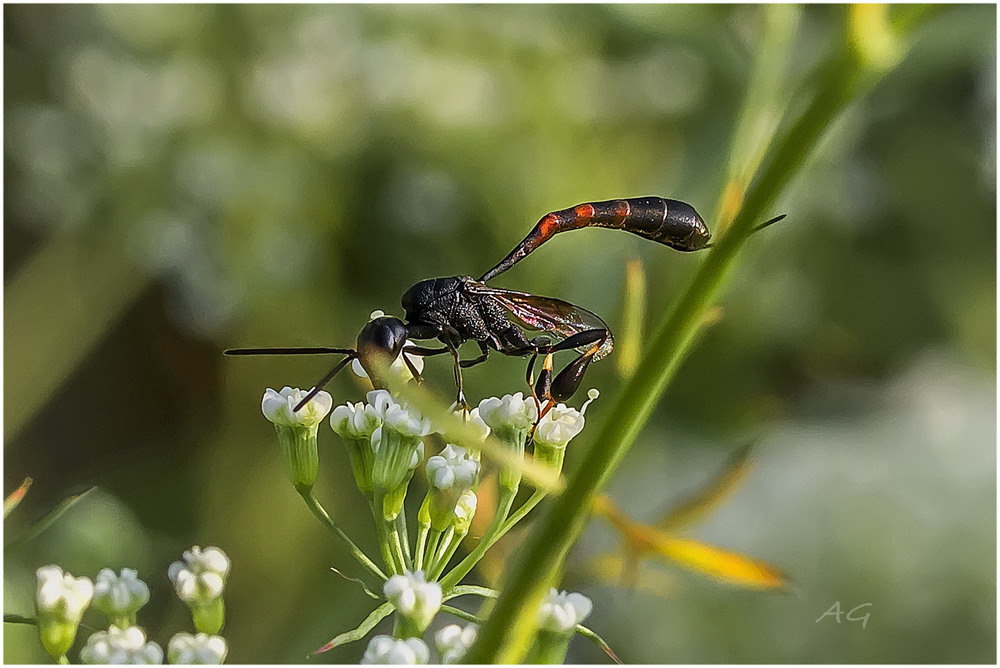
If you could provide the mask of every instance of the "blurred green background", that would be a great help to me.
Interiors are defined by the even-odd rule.
[[[365,617],[372,602],[328,567],[357,572],[345,550],[317,524],[284,479],[272,429],[258,410],[264,387],[311,386],[329,367],[329,358],[222,358],[223,347],[263,345],[349,345],[373,308],[398,314],[401,292],[423,277],[481,273],[505,254],[543,213],[585,201],[652,194],[687,200],[709,219],[724,180],[731,131],[744,95],[765,9],[754,6],[7,6],[5,16],[4,286],[5,494],[30,475],[36,483],[5,528],[10,537],[71,493],[100,486],[38,539],[4,554],[4,612],[30,613],[35,569],[50,562],[91,578],[103,567],[136,567],[154,592],[139,620],[161,644],[191,623],[165,578],[167,566],[192,544],[220,546],[232,557],[226,632],[232,662],[293,662]],[[617,537],[596,522],[571,554],[564,585],[595,600],[591,625],[629,662],[995,662],[996,336],[996,9],[965,5],[942,11],[920,30],[908,59],[834,127],[776,210],[789,219],[751,241],[723,299],[724,313],[692,353],[609,490],[616,501],[644,522],[707,479],[736,445],[759,438],[757,468],[729,501],[691,535],[777,564],[797,583],[791,596],[740,591],[667,566],[645,564],[634,592],[593,566],[616,548]],[[642,259],[648,276],[648,319],[656,323],[700,259],[605,229],[559,237],[495,283],[580,303],[620,328],[626,260]],[[323,428],[318,496],[364,548],[374,548],[374,536],[339,442]],[[800,13],[784,103],[793,109],[843,19],[842,7],[810,6]],[[465,374],[470,401],[523,389],[523,363],[499,357]],[[597,424],[607,420],[620,379],[613,359],[593,367],[586,381],[605,393],[587,414]],[[44,661],[33,628],[5,627],[4,661]],[[838,601],[845,611],[869,602],[867,625],[819,618]],[[360,400],[365,387],[347,373],[329,387],[337,402]],[[450,394],[450,365],[434,358],[426,371],[431,387]],[[312,660],[356,663],[365,645],[358,642]],[[599,649],[577,638],[570,661],[608,662]]]

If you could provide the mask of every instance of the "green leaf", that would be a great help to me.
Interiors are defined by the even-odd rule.
[[[29,476],[22,483],[17,490],[13,492],[4,500],[3,507],[3,515],[5,519],[19,504],[26,494],[33,481]]]
[[[466,595],[476,595],[488,598],[494,599],[499,596],[499,592],[493,589],[481,586],[471,585],[460,585],[451,589],[445,597],[444,595],[444,600],[449,600],[456,597]]]
[[[713,479],[692,495],[671,508],[669,512],[655,525],[657,529],[673,531],[692,525],[703,518],[720,504],[742,481],[752,468],[753,462],[752,457],[755,443],[750,442],[737,450]]]
[[[592,641],[608,655],[615,663],[619,664],[623,663],[611,648],[606,641],[595,632],[590,629],[579,624],[577,624],[575,628],[576,633]]]
[[[17,546],[27,542],[35,538],[46,530],[62,516],[66,512],[90,493],[97,489],[97,487],[92,487],[80,494],[69,497],[63,501],[55,508],[43,519],[20,535],[15,538],[6,545],[7,548]]]
[[[441,605],[441,611],[446,612],[461,619],[478,624],[481,624],[481,620],[473,614],[449,605]]]
[[[394,608],[391,603],[386,602],[374,610],[368,616],[359,626],[352,630],[340,634],[324,645],[310,654],[317,654],[322,653],[339,646],[362,639],[383,619],[393,612]]]

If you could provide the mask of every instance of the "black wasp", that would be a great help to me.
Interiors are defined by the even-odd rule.
[[[459,405],[465,405],[461,370],[485,362],[491,349],[510,356],[531,356],[525,374],[535,400],[546,403],[540,415],[556,402],[565,401],[576,392],[590,363],[610,354],[614,341],[608,325],[592,312],[563,300],[489,286],[485,282],[503,273],[559,232],[589,227],[621,229],[681,251],[695,251],[708,247],[711,234],[700,215],[685,202],[657,197],[644,197],[583,204],[546,214],[529,233],[504,259],[477,279],[467,276],[426,279],[412,286],[401,298],[406,320],[388,316],[371,319],[358,333],[356,349],[328,348],[255,348],[226,350],[226,355],[289,354],[341,354],[346,356],[316,384],[294,410],[301,408],[353,359],[358,359],[376,388],[387,386],[379,371],[400,356],[416,380],[420,378],[409,356],[452,355]],[[577,351],[577,357],[553,377],[552,354],[567,350]],[[470,339],[477,342],[481,354],[471,359],[460,359],[459,347]],[[442,348],[428,348],[411,345],[403,347],[409,340],[440,340]],[[539,355],[545,358],[537,382],[532,382],[533,366]],[[780,216],[756,228],[761,229],[785,217]],[[540,333],[529,339],[525,332]]]

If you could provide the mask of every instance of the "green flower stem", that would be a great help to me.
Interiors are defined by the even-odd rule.
[[[433,579],[438,579],[454,555],[462,541],[467,534],[467,531],[460,533],[454,532],[450,540],[449,544],[442,557],[434,568]]]
[[[418,526],[418,531],[417,540],[415,548],[415,566],[416,570],[424,570],[425,553],[430,525],[421,523]]]
[[[464,578],[475,566],[495,541],[507,518],[516,496],[517,490],[500,487],[501,495],[496,513],[489,527],[475,548],[450,572],[440,581],[443,590],[446,594]]]
[[[454,527],[450,527],[442,533],[442,537],[434,553],[431,561],[428,565],[428,571],[427,576],[429,580],[436,578],[444,568],[442,561],[449,551],[455,536]]]
[[[396,530],[402,542],[403,554],[406,563],[409,570],[413,571],[413,558],[410,549],[408,530],[406,522],[405,507],[400,512],[396,519]]]
[[[386,520],[383,510],[385,501],[385,494],[377,485],[374,491],[373,506],[378,541],[382,558],[387,570],[390,575],[401,574],[405,569],[405,565],[395,526],[395,520]]]
[[[305,503],[317,518],[343,541],[354,558],[364,567],[381,581],[385,581],[387,577],[377,565],[373,562],[367,556],[333,520],[308,489],[297,488]]]
[[[432,568],[434,564],[434,558],[443,532],[437,530],[432,527],[430,530],[430,536],[425,548],[424,560],[425,572]]]
[[[520,553],[520,559],[507,574],[500,598],[463,661],[473,664],[519,663],[531,645],[535,630],[536,611],[589,517],[592,501],[630,449],[699,332],[708,308],[713,304],[734,265],[738,253],[757,222],[766,215],[771,204],[794,177],[821,136],[845,107],[900,61],[902,53],[876,47],[887,41],[898,47],[898,43],[877,14],[888,10],[875,6],[857,6],[850,9],[843,44],[820,77],[811,100],[797,120],[774,139],[729,228],[703,262],[652,341],[645,361],[625,386],[610,420],[569,477],[566,489],[543,514]]]

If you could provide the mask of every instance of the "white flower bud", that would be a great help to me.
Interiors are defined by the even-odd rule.
[[[353,404],[349,402],[333,409],[330,418],[331,426],[334,432],[346,439],[353,439],[358,440],[370,438],[375,429],[381,425],[381,420],[372,412],[366,410],[366,405],[360,402]]]
[[[230,561],[223,551],[214,547],[208,547],[203,550],[198,546],[194,546],[183,553],[183,560],[172,563],[169,568],[168,574],[175,587],[178,596],[185,602],[202,604],[221,595],[230,566]]]
[[[326,391],[321,391],[296,413],[293,409],[310,392],[295,388],[285,387],[279,392],[268,387],[262,399],[262,411],[265,417],[277,426],[286,427],[310,427],[319,423],[330,412],[333,402],[332,397]]]
[[[478,633],[478,625],[471,623],[463,628],[456,624],[446,626],[435,633],[435,644],[444,664],[452,664],[459,663],[466,652],[476,640]]]
[[[501,398],[490,397],[481,401],[478,407],[480,417],[492,430],[502,432],[510,430],[519,431],[529,429],[534,423],[537,418],[537,409],[532,398],[525,399],[521,391],[511,395],[505,395]]]
[[[50,656],[60,661],[73,644],[82,615],[91,602],[94,590],[92,582],[86,577],[76,578],[54,565],[39,568],[36,572],[37,586],[35,599],[39,633],[43,645]]]
[[[470,456],[465,448],[449,444],[439,454],[428,459],[426,466],[427,475],[430,483],[435,488],[444,490],[453,488],[464,489],[472,486],[479,469],[479,462]]]
[[[561,633],[572,633],[576,625],[582,622],[590,613],[592,609],[592,602],[584,595],[577,593],[560,592],[553,588],[540,607],[538,614],[538,624],[541,629]]]
[[[387,390],[380,389],[368,392],[366,396],[367,400],[366,409],[368,411],[381,422],[384,418],[387,411],[390,407],[398,404],[394,398]]]
[[[455,529],[456,533],[463,535],[468,532],[472,520],[476,513],[478,500],[476,493],[470,489],[466,489],[459,498],[454,512],[455,518],[453,525]]]
[[[438,582],[427,582],[423,570],[412,572],[406,571],[401,575],[397,575],[388,579],[383,588],[383,592],[386,598],[407,621],[412,625],[413,635],[419,635],[427,628],[440,609],[443,601],[442,589]]]
[[[418,638],[397,639],[384,635],[380,635],[372,638],[361,660],[361,664],[427,664],[429,660],[429,650],[425,643]]]
[[[432,433],[430,422],[414,410],[398,404],[388,406],[385,412],[383,427],[391,428],[405,437],[422,437]]]
[[[80,655],[83,662],[88,664],[143,665],[161,664],[163,660],[163,650],[156,642],[146,642],[146,635],[140,627],[133,626],[123,630],[113,625],[106,631],[96,632],[90,636]]]
[[[582,412],[562,404],[558,404],[551,409],[543,416],[536,429],[534,439],[536,443],[541,443],[555,447],[565,447],[568,442],[582,431],[585,425],[585,419]]]
[[[134,623],[134,617],[137,611],[148,602],[150,594],[148,586],[138,578],[136,569],[123,568],[119,577],[110,569],[105,568],[100,571],[95,581],[93,603],[96,608],[100,610],[112,620],[122,617],[129,619]]]
[[[39,568],[36,572],[37,583],[36,602],[38,611],[63,621],[78,623],[83,613],[90,603],[94,593],[94,587],[90,579],[85,577],[76,578],[55,565]]]
[[[182,632],[173,636],[168,644],[167,654],[169,663],[176,664],[214,665],[223,663],[228,651],[225,640],[220,636],[201,633],[194,635]]]

